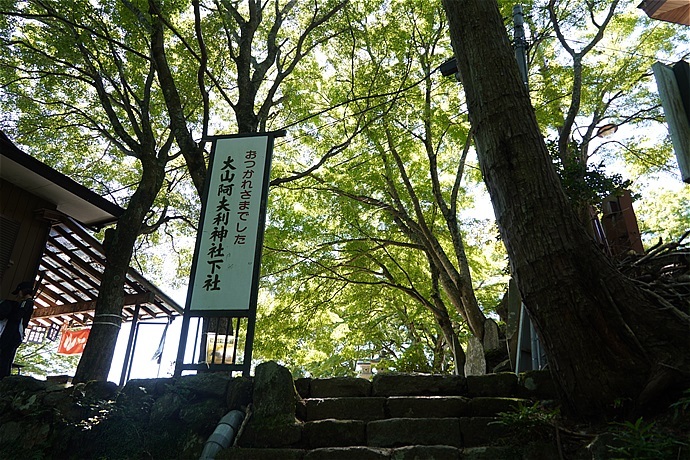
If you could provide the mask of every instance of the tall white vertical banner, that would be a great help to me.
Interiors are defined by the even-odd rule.
[[[190,310],[249,310],[253,285],[259,275],[260,245],[264,219],[261,213],[262,194],[267,190],[268,170],[270,166],[269,136],[217,138],[208,173],[207,196],[197,240],[191,295],[187,305]]]

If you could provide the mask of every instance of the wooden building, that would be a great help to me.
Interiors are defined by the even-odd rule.
[[[115,222],[123,211],[120,207],[101,197],[17,148],[4,133],[0,132],[0,230],[1,234],[0,265],[0,296],[5,299],[19,282],[36,279],[41,260],[52,225],[59,218],[70,218],[87,227],[98,228]]]
[[[28,332],[34,336],[59,330],[67,326],[89,326],[92,321],[102,274],[107,263],[101,244],[88,229],[96,230],[115,223],[123,213],[123,209],[17,148],[4,133],[0,130],[0,298],[12,298],[11,293],[20,281],[34,281],[37,289],[35,300],[36,307]],[[134,269],[130,268],[125,283],[125,303],[122,314],[123,321],[137,321],[155,318],[178,316],[184,309]],[[130,338],[128,354],[133,345]]]
[[[686,0],[643,0],[637,7],[641,9],[651,18],[678,24],[686,25],[690,26],[690,1]]]

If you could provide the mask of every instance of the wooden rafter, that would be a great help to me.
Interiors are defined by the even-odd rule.
[[[32,320],[32,324],[44,326],[54,324],[76,323],[86,325],[92,322],[102,274],[106,263],[102,245],[82,227],[70,218],[52,212],[49,218],[53,223],[39,269],[40,286],[36,296],[36,308]],[[139,304],[139,320],[180,314],[183,309],[131,267],[125,281],[124,302],[122,316],[124,321],[132,320],[135,308],[130,308]]]

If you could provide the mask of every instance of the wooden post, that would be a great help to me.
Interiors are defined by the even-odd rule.
[[[690,183],[690,119],[683,106],[679,85],[672,68],[657,61],[652,67],[666,118],[682,178],[685,183]]]

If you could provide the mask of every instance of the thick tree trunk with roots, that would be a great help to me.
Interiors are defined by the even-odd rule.
[[[526,306],[537,327],[548,356],[550,370],[560,389],[566,408],[576,415],[596,418],[612,412],[616,401],[633,401],[638,407],[652,404],[674,387],[687,384],[690,373],[690,318],[637,287],[617,270],[586,234],[568,203],[553,168],[525,88],[522,83],[496,2],[484,0],[443,0],[450,26],[450,32],[468,102],[470,119],[476,132],[476,142],[481,169],[492,200],[500,231],[511,261],[512,269]]]

